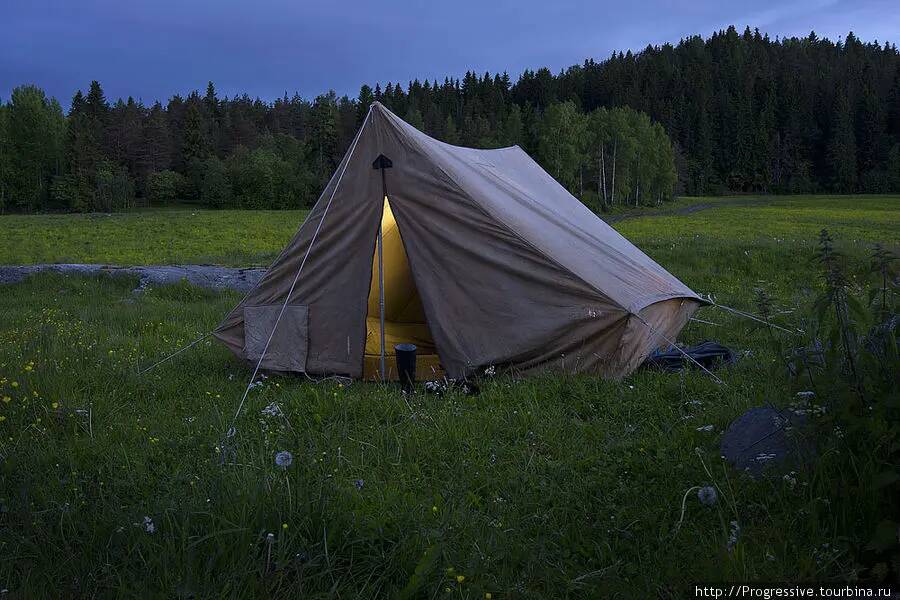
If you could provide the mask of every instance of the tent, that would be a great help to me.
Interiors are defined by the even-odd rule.
[[[427,379],[440,374],[462,378],[489,366],[525,373],[552,368],[620,377],[632,372],[652,350],[671,343],[703,300],[574,198],[518,146],[492,150],[457,147],[428,137],[375,101],[349,149],[307,219],[255,287],[223,320],[213,334],[238,356],[268,370],[366,378],[395,377],[394,344],[407,341],[418,346],[418,377]],[[382,373],[382,351],[387,355]]]

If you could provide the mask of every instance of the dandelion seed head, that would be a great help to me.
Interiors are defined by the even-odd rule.
[[[699,500],[703,505],[708,506],[712,506],[716,504],[717,500],[717,493],[714,487],[710,486],[704,486],[699,489],[697,494]]]
[[[275,456],[275,464],[281,468],[286,469],[292,465],[293,459],[293,455],[287,450],[278,452]]]

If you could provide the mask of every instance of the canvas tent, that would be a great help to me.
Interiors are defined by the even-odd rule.
[[[300,229],[252,291],[231,311],[213,333],[238,356],[266,369],[322,375],[337,374],[357,378],[379,376],[382,331],[389,372],[395,368],[390,356],[396,343],[411,342],[419,347],[419,377],[440,372],[460,378],[487,366],[509,367],[523,373],[548,367],[615,377],[631,373],[652,350],[673,340],[703,300],[580,203],[517,146],[489,151],[456,147],[426,136],[376,102],[371,108],[343,160]],[[391,169],[377,169],[373,163],[379,156],[389,158]],[[383,320],[380,291],[384,291]]]

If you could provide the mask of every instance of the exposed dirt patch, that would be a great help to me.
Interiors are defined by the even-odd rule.
[[[245,293],[253,288],[266,270],[265,268],[232,268],[208,265],[144,266],[126,267],[91,264],[38,264],[23,266],[0,266],[0,284],[16,283],[35,273],[46,272],[54,272],[66,274],[86,275],[107,274],[113,276],[136,276],[140,278],[140,286],[134,291],[141,291],[149,285],[164,285],[176,283],[185,279],[191,284],[211,289],[230,289]]]

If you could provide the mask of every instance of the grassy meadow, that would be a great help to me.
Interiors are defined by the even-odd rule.
[[[416,395],[405,401],[394,388],[272,376],[251,391],[232,438],[225,438],[251,370],[214,342],[205,342],[141,377],[136,371],[211,329],[240,296],[178,285],[135,293],[133,279],[44,274],[0,289],[0,585],[10,598],[105,597],[199,598],[678,598],[696,581],[850,581],[859,573],[854,551],[875,529],[875,499],[846,484],[872,465],[871,457],[858,456],[850,473],[839,442],[823,448],[817,467],[758,482],[732,471],[719,456],[719,437],[731,421],[751,406],[791,404],[802,385],[789,380],[770,349],[770,333],[712,307],[700,312],[680,336],[687,343],[713,339],[752,356],[720,372],[724,386],[699,373],[671,374],[640,371],[621,381],[553,373],[517,382],[504,376],[484,380],[479,397]],[[900,197],[814,197],[682,199],[669,211],[707,202],[705,211],[634,217],[615,224],[618,230],[698,292],[712,293],[721,304],[754,311],[753,288],[764,288],[775,301],[778,324],[801,326],[820,281],[813,258],[818,231],[826,226],[856,266],[850,274],[853,285],[869,286],[865,273],[873,242],[899,248]],[[0,216],[0,265],[50,262],[267,264],[298,227],[303,213],[172,210],[116,215]],[[713,484],[720,496],[715,506],[702,506],[691,487]],[[275,453],[287,450],[294,456],[288,468],[275,465]]]

